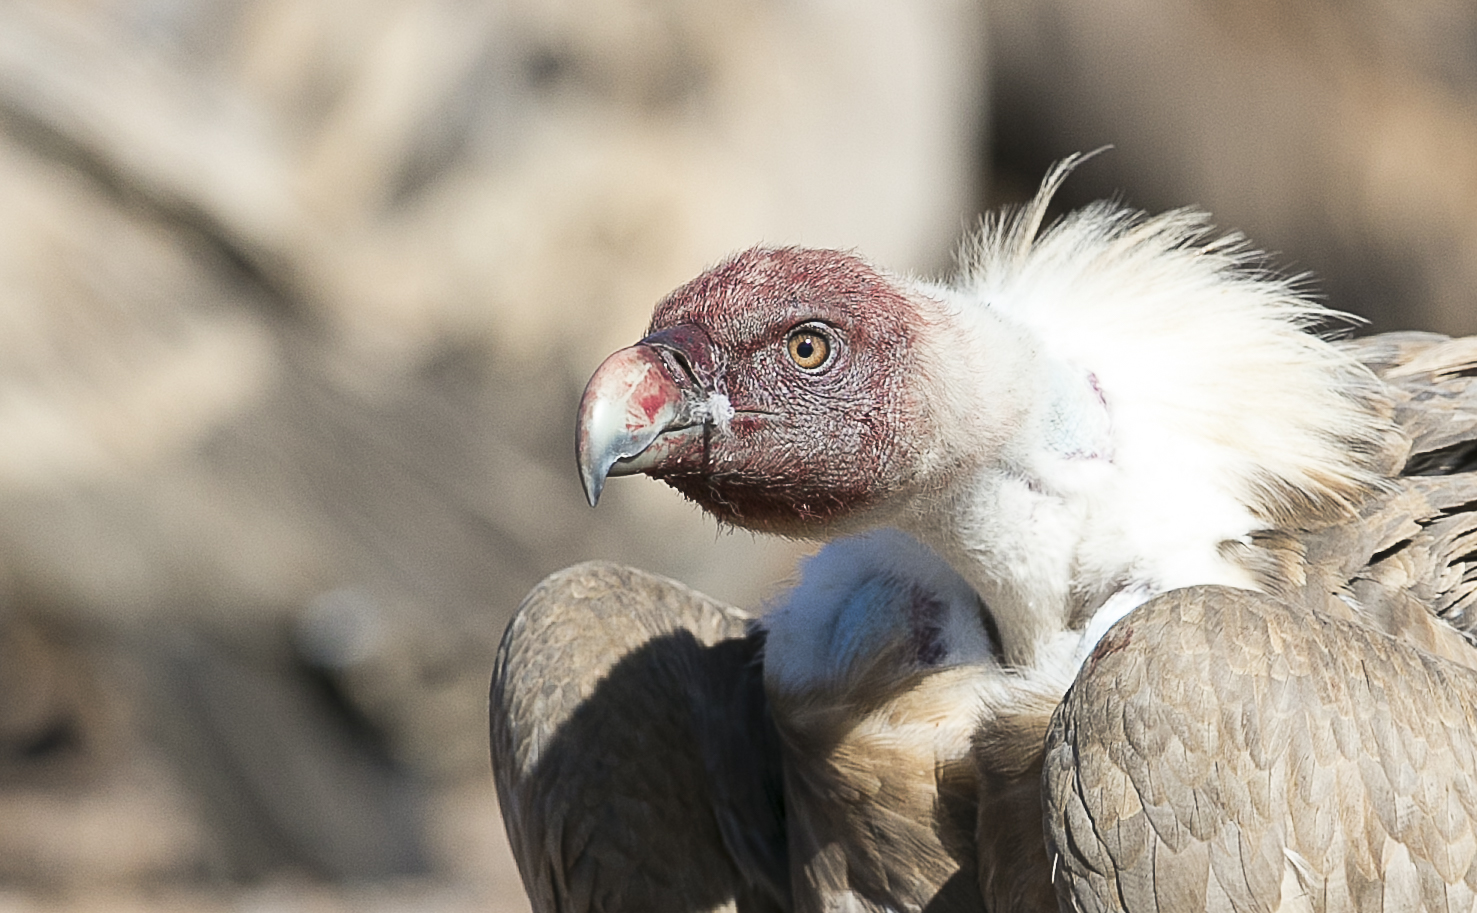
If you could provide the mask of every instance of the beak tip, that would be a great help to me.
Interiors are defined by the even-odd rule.
[[[581,433],[577,455],[577,464],[582,488],[587,502],[592,508],[598,505],[609,471],[609,464],[602,465],[603,461],[596,455],[588,452],[584,435]]]

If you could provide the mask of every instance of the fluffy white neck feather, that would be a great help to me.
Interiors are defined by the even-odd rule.
[[[999,627],[1006,659],[1023,664],[1063,631],[1081,628],[1104,603],[1120,615],[1156,593],[1179,586],[1208,583],[1255,587],[1255,578],[1230,556],[1227,543],[1248,543],[1251,532],[1274,526],[1295,526],[1345,510],[1380,479],[1376,466],[1394,434],[1378,380],[1334,345],[1307,330],[1330,313],[1298,295],[1290,282],[1256,270],[1257,256],[1234,237],[1211,240],[1205,216],[1184,210],[1152,218],[1107,203],[1090,206],[1039,233],[1046,204],[1072,162],[1051,173],[1035,201],[1013,217],[990,221],[968,250],[963,278],[951,286],[916,284],[913,292],[932,317],[924,342],[930,422],[936,430],[935,479],[893,522],[938,551],[983,596]]]

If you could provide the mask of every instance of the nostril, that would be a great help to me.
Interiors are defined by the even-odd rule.
[[[701,387],[702,385],[692,364],[685,354],[677,350],[665,347],[657,347],[664,363],[673,376],[682,375],[694,385]]]

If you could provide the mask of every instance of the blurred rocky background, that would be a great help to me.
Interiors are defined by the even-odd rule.
[[[988,205],[1025,198],[1052,158],[1112,143],[1066,186],[1070,201],[1111,194],[1152,209],[1197,203],[1275,252],[1278,265],[1316,273],[1328,301],[1390,328],[1477,331],[1477,13],[1466,0],[991,0],[742,0],[16,0],[0,6],[0,910],[525,910],[486,770],[485,687],[500,631],[521,595],[545,573],[587,557],[631,561],[751,608],[778,592],[799,548],[721,531],[647,479],[612,483],[598,512],[585,507],[572,464],[573,403],[603,353],[638,338],[654,299],[730,251],[761,240],[855,247],[895,270],[947,273],[955,241]]]

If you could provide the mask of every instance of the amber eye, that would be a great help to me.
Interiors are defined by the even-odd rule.
[[[793,330],[787,338],[787,350],[790,358],[797,366],[807,371],[815,371],[824,367],[829,361],[831,354],[831,342],[827,336],[813,328],[806,327]]]

